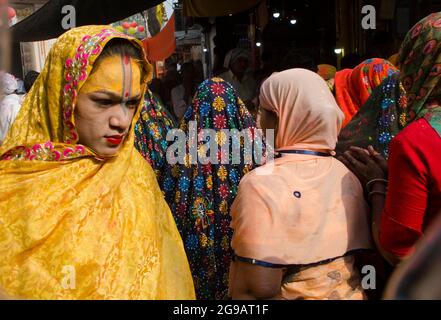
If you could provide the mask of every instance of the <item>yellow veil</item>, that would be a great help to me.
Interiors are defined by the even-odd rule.
[[[8,296],[33,299],[195,299],[194,288],[186,255],[173,218],[157,184],[154,172],[134,147],[134,131],[130,133],[118,155],[105,161],[98,159],[92,150],[77,144],[78,138],[75,128],[73,112],[77,94],[89,75],[98,56],[108,41],[115,38],[127,39],[142,49],[142,43],[107,26],[86,26],[71,30],[60,37],[50,52],[44,69],[25,100],[17,118],[0,149],[0,235],[0,286]],[[144,60],[145,74],[151,75],[151,66]],[[138,106],[132,125],[132,129],[142,107]]]

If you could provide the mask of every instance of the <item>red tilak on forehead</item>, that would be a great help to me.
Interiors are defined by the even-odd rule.
[[[125,54],[122,56],[123,70],[124,83],[123,90],[123,96],[125,99],[129,98],[131,90],[132,73],[131,66],[131,59],[129,55]]]
[[[130,62],[130,56],[126,55],[124,57],[124,64],[128,65]]]

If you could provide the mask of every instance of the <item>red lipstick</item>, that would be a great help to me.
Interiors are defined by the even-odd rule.
[[[113,136],[107,136],[105,137],[108,142],[113,145],[117,145],[121,144],[122,140],[123,140],[124,136],[119,135],[115,135]]]

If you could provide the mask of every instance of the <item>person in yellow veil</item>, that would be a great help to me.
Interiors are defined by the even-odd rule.
[[[146,59],[140,42],[107,26],[86,26],[73,29],[61,36],[52,48],[43,71],[25,100],[16,120],[0,148],[0,286],[8,297],[24,299],[195,299],[194,288],[185,251],[173,218],[158,186],[153,170],[134,147],[134,125],[138,118],[147,82],[152,70]]]

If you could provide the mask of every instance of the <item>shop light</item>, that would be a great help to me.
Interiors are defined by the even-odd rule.
[[[262,45],[261,42],[256,42],[256,46],[259,47],[263,46]]]
[[[208,52],[208,50],[209,49],[205,48],[204,47],[203,52]]]
[[[290,22],[291,25],[295,25],[297,22],[297,20],[295,19],[291,19]]]
[[[280,12],[277,11],[273,13],[273,17],[276,19],[278,19],[280,16],[281,15]]]
[[[335,54],[339,55],[342,54],[343,50],[342,48],[337,48],[334,50]]]

